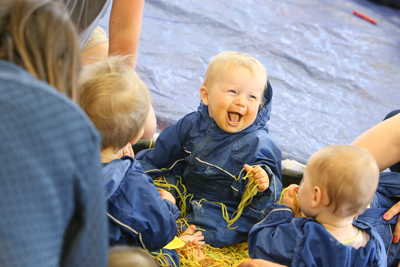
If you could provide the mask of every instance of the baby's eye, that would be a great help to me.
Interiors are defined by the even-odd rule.
[[[254,95],[250,95],[250,99],[251,98],[255,100],[257,100],[257,97]]]
[[[235,95],[236,91],[232,89],[228,90],[229,93],[234,93]]]

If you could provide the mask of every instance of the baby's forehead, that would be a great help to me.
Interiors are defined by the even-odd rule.
[[[243,66],[233,66],[233,67],[222,70],[221,70],[216,74],[213,82],[215,83],[226,82],[233,78],[238,79],[236,78],[241,78],[241,76],[232,76],[234,71],[239,70],[249,71],[251,79],[249,80],[255,80],[259,82],[260,84],[259,88],[262,93],[265,90],[266,86],[266,75],[259,71],[255,71]]]
[[[267,78],[266,72],[264,68],[261,68],[257,66],[234,65],[231,65],[227,64],[218,71],[217,75],[221,77],[231,73],[236,70],[244,70],[249,72],[251,76],[259,80],[263,80]]]

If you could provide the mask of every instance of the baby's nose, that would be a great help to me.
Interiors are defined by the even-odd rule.
[[[241,107],[245,107],[245,102],[242,98],[238,98],[234,103],[235,105]]]

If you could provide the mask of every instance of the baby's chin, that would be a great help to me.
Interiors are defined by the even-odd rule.
[[[219,125],[217,122],[217,124],[221,130],[222,129],[224,132],[231,133],[237,133],[242,131],[247,128],[246,126],[246,128],[238,126],[234,127],[230,126],[227,126],[223,125],[225,126]]]

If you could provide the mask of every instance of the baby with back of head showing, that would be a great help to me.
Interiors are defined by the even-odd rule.
[[[353,146],[341,145],[337,146],[329,146],[318,151],[310,157],[300,186],[292,184],[282,196],[282,205],[276,204],[270,205],[267,209],[268,214],[265,219],[253,227],[249,236],[249,253],[252,258],[259,258],[286,265],[291,265],[295,262],[301,262],[318,266],[347,266],[348,264],[363,263],[359,266],[366,266],[372,263],[386,264],[386,253],[382,240],[377,232],[368,224],[354,219],[365,211],[372,200],[378,185],[379,177],[379,170],[376,162],[371,153],[364,149]],[[295,218],[294,212],[298,211],[298,205],[304,218]]]
[[[161,250],[171,256],[166,259],[172,264],[179,265],[179,258],[176,251],[165,246],[176,239],[177,230],[176,221],[181,214],[175,203],[175,198],[166,190],[158,191],[150,177],[145,173],[137,160],[133,156],[132,145],[142,136],[151,100],[148,88],[128,63],[133,59],[129,56],[113,56],[99,62],[86,66],[83,70],[80,81],[79,103],[102,136],[102,143],[101,160],[103,164],[102,177],[106,189],[107,209],[107,214],[109,218],[109,242],[110,246],[121,245],[139,246],[155,254]],[[186,242],[190,241],[202,245],[204,238],[200,231],[195,231],[196,227],[192,224],[179,239]],[[178,242],[182,247],[184,242]]]

